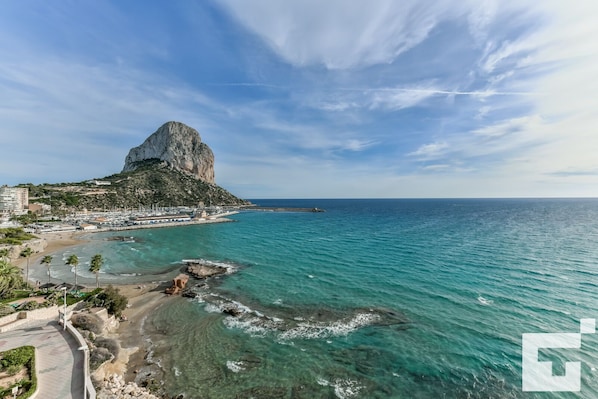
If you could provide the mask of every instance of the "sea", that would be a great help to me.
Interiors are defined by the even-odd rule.
[[[196,298],[167,298],[145,321],[143,327],[150,350],[148,358],[163,370],[162,383],[169,394],[197,398],[598,398],[598,343],[592,322],[598,315],[598,199],[254,199],[253,204],[274,207],[322,208],[325,212],[283,212],[248,210],[232,216],[234,223],[226,223],[89,234],[87,244],[58,253],[52,267],[52,278],[72,280],[72,273],[61,260],[73,252],[80,257],[80,281],[92,283],[95,277],[87,270],[90,256],[100,252],[106,261],[100,277],[101,284],[168,280],[181,271],[182,260],[192,258],[227,267],[230,272],[197,289]],[[554,339],[552,344],[541,343],[526,371],[522,361],[523,333]],[[535,392],[523,391],[524,371],[529,381],[539,383]],[[547,381],[542,380],[541,364],[548,367]],[[569,333],[569,344],[553,333]],[[551,386],[549,378],[562,378]]]

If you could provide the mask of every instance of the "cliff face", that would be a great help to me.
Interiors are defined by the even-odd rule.
[[[171,168],[189,175],[198,180],[213,184],[215,183],[214,172],[214,154],[207,144],[203,143],[199,134],[196,130],[180,122],[167,122],[145,140],[141,145],[130,150],[125,160],[125,164],[122,172],[129,172],[137,169],[149,160],[159,160],[165,163]]]

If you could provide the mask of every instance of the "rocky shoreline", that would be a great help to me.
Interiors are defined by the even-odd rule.
[[[101,399],[164,399],[154,395],[146,388],[140,387],[134,382],[125,382],[124,378],[117,374],[112,374],[99,384],[96,398]]]

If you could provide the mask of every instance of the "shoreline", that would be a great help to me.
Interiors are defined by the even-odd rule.
[[[47,255],[51,255],[67,248],[82,245],[89,242],[83,236],[90,234],[133,230],[175,227],[182,227],[192,225],[235,222],[234,220],[226,218],[239,212],[228,212],[220,217],[209,219],[201,219],[193,221],[183,222],[168,222],[151,224],[116,227],[112,227],[90,230],[86,230],[46,232],[35,234],[38,238],[31,241],[41,241],[42,250],[33,253],[29,260],[29,269],[33,268],[42,267],[39,263],[42,258]],[[24,270],[28,259],[19,256],[19,257],[11,259],[11,263]],[[118,286],[134,285],[136,283],[126,283],[122,284],[112,284]],[[29,283],[32,283],[31,277]],[[23,245],[27,246],[27,242]]]
[[[149,348],[143,329],[143,324],[149,315],[164,304],[166,300],[172,301],[181,296],[171,296],[163,292],[168,284],[161,282],[129,282],[121,284],[111,283],[116,289],[129,300],[127,308],[123,313],[128,320],[119,322],[119,327],[102,335],[118,342],[120,349],[115,361],[106,363],[92,373],[100,388],[104,383],[99,381],[105,381],[115,374],[119,376],[126,382],[136,382],[137,372],[147,366],[146,358]],[[69,248],[80,246],[91,241],[84,237],[89,233],[95,233],[113,231],[121,231],[153,228],[186,226],[192,224],[204,224],[230,222],[235,220],[222,218],[200,220],[193,222],[174,222],[145,225],[128,226],[121,228],[114,228],[83,231],[51,232],[37,234],[42,249],[32,255],[29,259],[30,282],[35,287],[35,282],[31,277],[32,270],[40,270],[45,267],[39,263],[45,255],[51,255]],[[28,259],[19,257],[12,260],[13,264],[24,270]]]

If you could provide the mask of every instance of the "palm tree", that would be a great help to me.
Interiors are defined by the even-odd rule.
[[[50,268],[53,257],[49,255],[47,255],[43,257],[40,263],[41,264],[45,264],[47,268],[48,280],[48,289],[51,282]]]
[[[25,257],[27,260],[25,285],[28,287],[29,283],[29,278],[28,280],[29,272],[29,261],[30,257],[34,252],[30,247],[26,247],[25,249],[21,251],[20,256],[21,257]]]
[[[10,252],[8,248],[3,248],[1,249],[0,250],[0,260],[6,261],[8,258]]]
[[[9,263],[4,260],[0,260],[0,298],[5,298],[10,296],[13,290],[21,286],[22,280],[19,268]]]
[[[78,255],[72,254],[67,259],[65,263],[67,265],[73,266],[74,267],[75,275],[75,285],[73,289],[73,290],[77,290],[77,267],[79,263],[79,260],[77,256]]]
[[[97,254],[92,257],[89,271],[95,273],[96,277],[96,288],[99,288],[99,272],[104,262],[104,260],[101,254]]]

